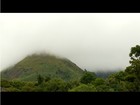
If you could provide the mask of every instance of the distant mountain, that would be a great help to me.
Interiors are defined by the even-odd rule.
[[[97,71],[99,72],[95,72],[96,76],[100,78],[106,78],[110,75],[116,73],[118,71]]]
[[[54,78],[60,78],[66,81],[70,80],[79,79],[80,79],[84,71],[75,64],[69,60],[65,58],[55,57],[57,56],[46,54],[34,54],[26,57],[22,60],[12,67],[2,71],[1,73],[1,77],[4,79],[13,80],[32,81],[33,81],[37,80],[37,76],[40,75],[45,76],[43,77],[48,76]]]

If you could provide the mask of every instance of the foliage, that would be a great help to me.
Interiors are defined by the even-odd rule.
[[[1,87],[7,88],[11,86],[9,81],[7,80],[1,80]]]
[[[63,64],[65,64],[65,66],[72,67],[73,69],[75,68],[75,64],[71,63],[69,63],[70,61],[69,60],[65,61],[65,59],[62,64],[62,62],[58,64],[59,66],[55,72],[57,75],[58,76],[54,76],[48,74],[46,75],[42,74],[47,72],[43,72],[38,75],[34,75],[34,80],[33,82],[31,77],[33,77],[32,75],[28,76],[25,77],[29,79],[31,79],[31,81],[21,81],[20,79],[14,80],[5,79],[1,79],[1,85],[0,83],[1,91],[4,92],[140,92],[140,47],[139,45],[135,45],[137,46],[131,48],[131,51],[129,55],[131,59],[130,62],[131,65],[129,66],[123,71],[116,72],[111,74],[105,78],[97,77],[94,72],[89,72],[86,70],[82,73],[80,75],[75,74],[73,75],[74,70],[70,69],[72,70],[64,71]],[[23,72],[24,71],[20,70],[16,73],[19,74]],[[33,60],[39,62],[38,59],[40,60],[40,57]],[[78,78],[76,78],[70,79],[68,78],[79,76]],[[9,71],[6,71],[5,74],[9,75]],[[53,61],[50,60],[49,63],[51,62],[55,62],[55,60]],[[49,74],[52,70],[54,69],[50,69]],[[78,79],[80,76],[82,77],[79,79]],[[75,72],[78,73],[78,70]],[[52,75],[54,72],[53,70],[53,72]]]
[[[66,83],[61,79],[52,79],[46,83],[45,86],[46,87],[45,91],[54,92],[64,92],[68,91]]]
[[[21,91],[26,92],[35,92],[36,90],[35,83],[31,82],[27,82],[22,88]]]
[[[92,81],[92,84],[96,86],[105,84],[105,80],[102,78],[96,78],[95,81]]]
[[[130,61],[129,61],[131,65],[128,67],[127,67],[125,71],[128,75],[126,78],[127,81],[132,82],[133,82],[133,84],[136,90],[134,91],[140,91],[140,45],[136,45],[136,46],[131,48],[131,51],[129,55],[131,59]]]
[[[85,71],[84,75],[81,77],[80,82],[84,84],[88,84],[95,80],[96,78],[95,72],[94,74],[89,72]]]
[[[108,86],[104,84],[100,84],[102,85],[97,85],[96,88],[97,92],[108,92],[113,91],[115,90],[110,90],[112,89]]]
[[[96,92],[96,88],[92,85],[80,84],[82,85],[78,85],[80,86],[74,88],[68,91],[71,92]]]
[[[36,78],[38,75],[39,74],[43,76],[45,79],[45,76],[53,78],[60,78],[66,81],[80,79],[84,71],[75,64],[69,60],[67,59],[58,57],[53,55],[45,54],[34,54],[26,57],[22,60],[16,64],[14,66],[2,71],[1,73],[1,77],[4,79],[12,80],[16,80],[17,79],[21,81],[36,81]]]
[[[38,75],[37,80],[39,85],[43,83],[44,79],[41,75]]]
[[[45,82],[48,82],[51,78],[49,76],[45,76]]]
[[[67,84],[67,88],[70,89],[74,88],[80,85],[80,82],[77,80],[70,80],[72,81],[68,81]]]

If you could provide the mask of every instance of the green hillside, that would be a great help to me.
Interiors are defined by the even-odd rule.
[[[2,72],[2,78],[0,83],[0,87],[2,92],[140,92],[140,45],[136,45],[136,46],[131,48],[131,50],[129,54],[130,58],[130,66],[126,67],[126,69],[114,72],[94,72],[90,72],[85,69],[84,71],[77,66],[69,60],[51,55],[43,54],[38,55],[36,54],[29,56],[28,56],[14,66]]]
[[[31,81],[35,81],[37,80],[37,76],[40,75],[45,76],[43,77],[48,76],[52,78],[60,78],[66,81],[71,80],[80,79],[84,71],[75,64],[69,60],[65,58],[55,57],[57,56],[46,54],[34,54],[26,57],[15,65],[14,66],[3,71],[2,71],[1,75],[3,79],[14,80]]]

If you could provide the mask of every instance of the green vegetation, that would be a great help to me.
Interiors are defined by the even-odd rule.
[[[102,78],[98,76],[93,72],[83,71],[73,63],[71,61],[58,58],[57,58],[53,56],[49,56],[43,55],[43,57],[41,56],[36,55],[30,56],[26,58],[22,61],[20,62],[12,68],[6,70],[2,72],[2,77],[0,86],[1,86],[2,91],[9,92],[140,92],[140,46],[136,45],[135,47],[132,47],[129,55],[131,59],[130,62],[131,65],[127,67],[124,71],[119,71],[115,73],[112,73],[107,76]],[[34,73],[35,72],[38,72],[35,76]],[[26,61],[30,61],[29,63]],[[34,65],[35,67],[32,66]]]
[[[83,73],[83,70],[79,68],[76,64],[72,63],[70,60],[63,58],[62,58],[47,54],[34,54],[29,56],[28,56],[14,66],[3,71],[2,72],[2,79],[14,80],[25,81],[36,81],[37,79],[36,77],[39,75],[46,77],[46,76],[52,78],[58,78],[62,79],[66,81],[78,79],[80,79]]]
[[[94,72],[94,74],[89,72],[85,71],[84,75],[81,77],[80,82],[84,84],[88,84],[95,80],[96,76]]]

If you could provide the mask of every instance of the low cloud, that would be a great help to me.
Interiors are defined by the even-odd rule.
[[[130,14],[124,13],[126,14],[118,13],[95,13],[91,14],[85,13],[61,13],[31,14],[22,14],[0,14],[0,71],[16,63],[21,60],[26,56],[33,53],[40,52],[45,52],[68,58],[75,63],[80,67],[91,71],[100,70],[110,70],[123,69],[129,65],[129,56],[130,48],[140,43],[140,29],[139,31],[140,23],[140,14],[134,14],[128,13]]]

